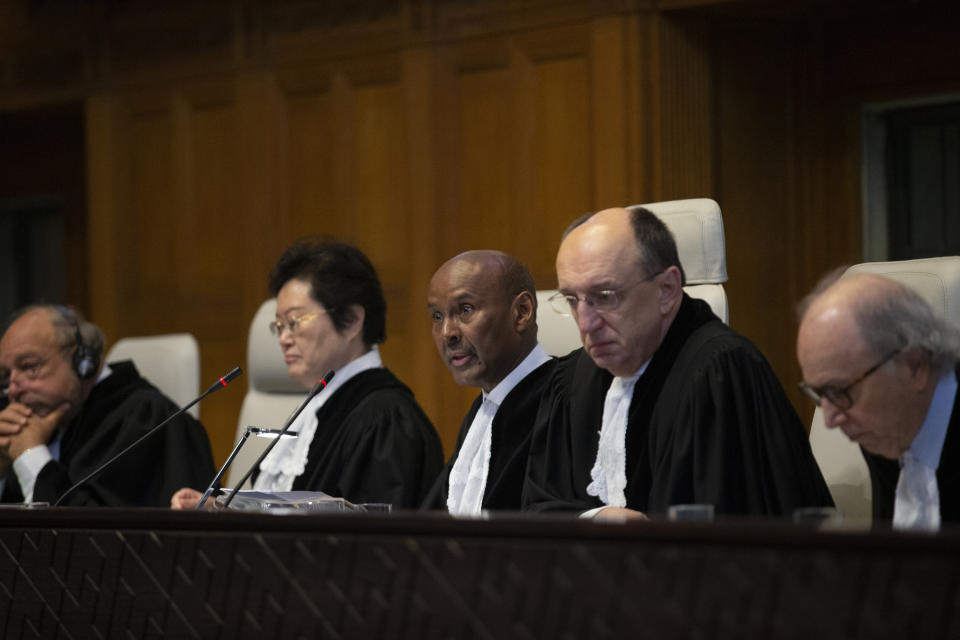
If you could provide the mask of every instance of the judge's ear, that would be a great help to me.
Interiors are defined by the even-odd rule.
[[[352,340],[358,336],[362,339],[363,329],[365,317],[365,310],[363,306],[355,304],[347,306],[347,323],[339,333],[349,340]]]
[[[901,357],[907,368],[910,386],[917,390],[921,390],[926,387],[932,374],[929,353],[924,349],[916,347],[905,349]]]
[[[661,313],[666,314],[672,311],[679,302],[682,297],[682,280],[679,268],[675,266],[669,266],[657,278],[659,289],[659,300]]]
[[[511,314],[513,321],[513,326],[516,333],[521,334],[525,332],[535,320],[535,301],[533,295],[530,291],[523,291],[514,297],[511,307]]]

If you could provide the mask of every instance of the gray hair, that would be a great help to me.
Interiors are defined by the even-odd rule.
[[[932,370],[941,375],[955,367],[960,360],[960,328],[935,315],[932,308],[917,292],[897,282],[896,287],[880,296],[863,296],[853,307],[854,316],[866,346],[880,358],[899,349],[906,350],[916,349],[926,354]]]
[[[34,304],[18,309],[12,314],[7,323],[6,328],[13,324],[19,318],[35,311],[43,311],[47,313],[54,330],[54,335],[57,345],[64,351],[76,345],[78,332],[83,344],[97,355],[98,359],[102,359],[105,342],[105,337],[101,329],[96,325],[84,319],[78,311],[71,307],[49,304]]]

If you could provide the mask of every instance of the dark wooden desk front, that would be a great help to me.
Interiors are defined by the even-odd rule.
[[[712,524],[654,522],[611,526],[568,519],[514,516],[487,521],[462,521],[427,515],[267,516],[228,513],[185,513],[156,510],[5,510],[0,511],[0,628],[3,638],[612,638],[853,638],[960,637],[960,533],[951,530],[931,537],[890,533],[820,532],[775,522],[720,521]]]

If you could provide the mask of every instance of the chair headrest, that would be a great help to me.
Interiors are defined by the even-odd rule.
[[[629,209],[643,207],[655,214],[662,220],[674,235],[678,249],[680,261],[683,267],[688,285],[705,284],[719,284],[727,281],[723,224],[719,204],[713,200],[706,198],[698,198],[629,206]]]
[[[553,311],[549,298],[557,292],[556,290],[537,290],[537,310],[538,340],[549,355],[556,356],[563,356],[573,350],[581,347],[580,335],[576,322],[572,316],[563,316]]]
[[[276,299],[270,298],[263,303],[254,316],[249,329],[247,355],[247,372],[250,389],[268,393],[304,393],[303,387],[296,381],[290,378],[277,338],[268,331],[269,322],[274,321],[276,312]]]
[[[863,263],[852,266],[845,272],[844,276],[859,273],[868,273],[882,275],[895,280],[919,293],[932,307],[935,313],[955,324],[960,323],[960,256],[931,258],[899,261]]]
[[[183,406],[195,399],[200,391],[200,353],[198,344],[194,336],[188,333],[130,337],[122,338],[111,347],[104,360],[109,363],[121,360],[132,360],[141,375],[152,383],[178,405]],[[195,405],[188,411],[196,418],[199,414],[199,405]]]

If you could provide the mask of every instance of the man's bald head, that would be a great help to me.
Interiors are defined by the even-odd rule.
[[[685,273],[681,264],[675,239],[672,233],[663,221],[643,206],[635,206],[630,208],[614,207],[583,215],[573,221],[565,230],[562,236],[562,242],[579,227],[595,225],[618,230],[625,238],[632,234],[638,255],[639,266],[650,272],[658,272],[674,266],[679,270],[682,286],[686,284]]]
[[[526,267],[517,258],[499,251],[477,250],[460,254],[444,263],[431,278],[428,301],[435,344],[458,384],[477,386],[488,392],[525,358],[536,343],[536,294],[533,279]]]
[[[514,256],[497,250],[472,250],[461,253],[444,263],[437,271],[438,274],[445,269],[461,269],[473,271],[478,278],[490,280],[491,284],[499,288],[505,297],[512,297],[525,291],[530,293],[536,304],[536,290],[534,280],[526,266]]]

